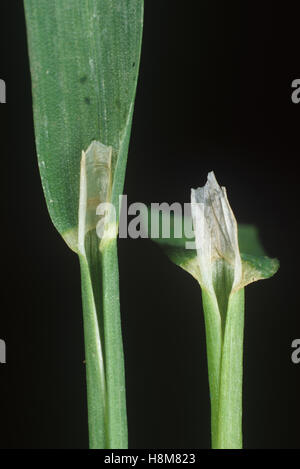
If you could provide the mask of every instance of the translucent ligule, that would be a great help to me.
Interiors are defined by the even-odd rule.
[[[202,285],[209,290],[213,289],[217,279],[216,275],[220,269],[215,264],[221,260],[227,263],[233,272],[233,277],[232,286],[234,287],[240,283],[242,272],[241,260],[239,251],[237,231],[237,224],[235,218],[228,201],[225,188],[219,186],[213,172],[209,172],[206,186],[196,189],[192,189],[191,201],[192,203],[192,212],[195,235],[197,255]]]
[[[86,152],[82,152],[80,180],[80,190],[78,220],[78,247],[79,251],[84,252],[84,242],[86,233],[96,228],[99,218],[97,214],[97,209],[100,203],[105,203],[110,199],[111,191],[111,165],[112,147],[109,147],[97,141],[93,141],[88,148]]]
[[[86,224],[86,232],[95,228],[99,218],[96,213],[97,208],[100,203],[107,202],[110,196],[111,186],[111,163],[112,147],[108,147],[97,141],[93,141],[87,150],[85,155],[86,161],[85,165],[87,186]]]

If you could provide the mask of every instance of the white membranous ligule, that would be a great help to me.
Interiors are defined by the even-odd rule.
[[[110,211],[106,209],[105,213],[97,211],[97,207],[104,204],[108,207],[111,207],[110,200],[111,196],[112,176],[111,164],[112,156],[112,147],[103,144],[97,141],[93,141],[86,151],[82,151],[80,182],[79,213],[78,240],[78,244],[79,250],[84,251],[84,240],[87,233],[97,227],[97,233],[100,238],[104,235],[106,221]],[[101,215],[100,221],[98,216]]]
[[[86,223],[86,230],[95,228],[98,220],[96,216],[96,211],[99,204],[107,202],[110,200],[111,186],[111,167],[112,147],[106,146],[99,142],[93,141],[86,152],[86,167],[87,189],[87,200]]]
[[[202,287],[213,293],[218,277],[224,269],[230,274],[231,280],[231,288],[233,289],[240,284],[242,276],[242,264],[239,250],[238,241],[237,223],[227,198],[226,189],[217,183],[214,173],[210,171],[205,186],[191,191],[191,206],[194,228],[198,263],[200,274],[200,282]]]

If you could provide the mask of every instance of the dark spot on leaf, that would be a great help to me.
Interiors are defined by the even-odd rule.
[[[133,62],[132,67],[135,67],[135,62]]]
[[[91,101],[89,97],[85,97],[84,100],[87,105],[89,105]]]
[[[87,76],[85,75],[81,77],[79,81],[81,82],[79,83],[83,83],[82,84],[86,82],[87,80]]]

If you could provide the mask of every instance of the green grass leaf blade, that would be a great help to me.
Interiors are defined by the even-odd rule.
[[[278,259],[274,258],[270,258],[266,256],[255,256],[250,254],[246,254],[242,253],[241,255],[243,268],[243,286],[258,280],[267,279],[271,277],[278,271],[279,267],[279,263]]]
[[[118,201],[118,195],[122,192],[139,64],[142,32],[143,4],[142,0],[90,0],[86,1],[80,0],[24,0],[25,7],[32,85],[36,142],[41,177],[49,213],[56,228],[73,248],[76,234],[78,207],[79,172],[81,151],[89,146],[92,140],[98,140],[113,147],[113,171],[115,175],[113,185],[113,201]]]

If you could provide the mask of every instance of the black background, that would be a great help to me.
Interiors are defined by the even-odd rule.
[[[300,407],[299,402],[300,366],[291,362],[291,341],[300,337],[299,285],[298,267],[299,257],[298,189],[299,127],[300,106],[291,102],[291,81],[300,77],[299,48],[299,12],[291,2],[278,3],[272,2],[204,0],[198,1],[146,0],[143,50],[125,187],[129,202],[188,202],[190,189],[204,184],[208,170],[214,170],[219,182],[227,187],[230,201],[238,221],[258,225],[267,254],[280,258],[281,269],[273,279],[247,286],[244,370],[244,447],[249,448],[300,448]],[[84,358],[79,268],[76,256],[68,249],[50,222],[40,183],[34,143],[29,69],[22,1],[2,0],[0,8],[0,76],[7,84],[7,104],[0,104],[1,126],[1,294],[0,337],[7,343],[7,364],[0,366],[0,448],[84,448],[88,446]],[[120,240],[119,245],[121,303],[127,382],[129,440],[131,448],[209,448],[209,404],[204,327],[200,290],[192,278],[170,262],[151,240]]]

